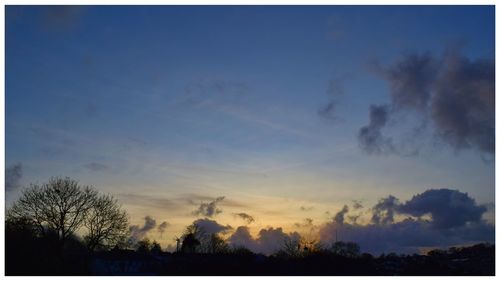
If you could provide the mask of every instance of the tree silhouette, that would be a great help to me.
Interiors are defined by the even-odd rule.
[[[209,238],[206,242],[205,252],[208,253],[213,254],[228,253],[230,249],[228,245],[225,240],[221,238],[218,234],[211,234]]]
[[[51,178],[48,183],[40,185],[36,184],[31,184],[30,188],[24,190],[20,199],[13,204],[7,215],[13,219],[22,219],[30,221],[37,226],[39,233],[43,235],[50,231],[57,233],[61,251],[67,238],[75,233],[82,225],[87,213],[91,208],[97,193],[96,191],[87,186],[83,187],[79,186],[77,181],[67,178]]]
[[[360,248],[359,245],[353,242],[345,242],[340,241],[333,243],[330,249],[333,253],[342,256],[351,258],[359,256],[360,252]]]
[[[151,247],[150,252],[154,254],[158,254],[162,253],[162,250],[160,245],[157,241],[153,241],[151,245]]]
[[[147,253],[151,252],[152,246],[153,246],[151,242],[148,238],[145,238],[139,241],[138,241],[136,246],[137,248],[137,252],[143,253]]]
[[[194,233],[190,233],[184,236],[183,235],[183,239],[181,248],[181,252],[186,253],[196,253],[197,249],[197,248],[200,244],[200,241],[195,237]]]
[[[301,245],[299,240],[295,239],[287,238],[285,238],[281,246],[281,249],[276,252],[274,256],[289,257],[300,257],[303,253],[302,254],[303,247],[301,250]]]
[[[127,214],[123,211],[111,195],[100,195],[92,187],[79,185],[77,181],[67,178],[51,178],[49,182],[41,185],[33,184],[22,192],[21,196],[6,213],[7,220],[13,222],[21,221],[33,227],[36,235],[48,237],[56,235],[60,252],[62,251],[68,238],[74,236],[76,232],[85,227],[86,233],[84,240],[87,244],[88,248],[92,250],[101,247],[105,248],[114,246],[125,236],[128,224]]]
[[[92,206],[89,210],[84,221],[84,225],[88,231],[87,235],[84,236],[84,240],[90,250],[99,249],[108,249],[124,242],[128,233],[128,216],[126,212],[122,210],[115,199],[110,195],[103,195],[96,197],[93,201]]]
[[[185,253],[206,253],[213,254],[228,253],[230,250],[230,248],[226,241],[217,233],[208,233],[201,227],[193,223],[187,227],[182,236],[182,242],[181,251]]]
[[[190,224],[186,229],[183,234],[181,238],[182,240],[181,252],[186,253],[196,253],[201,243],[199,239],[200,236],[203,236],[203,231],[197,225],[193,224]]]

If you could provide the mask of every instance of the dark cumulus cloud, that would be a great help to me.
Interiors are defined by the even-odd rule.
[[[343,224],[344,222],[344,217],[349,211],[349,209],[347,205],[344,205],[342,209],[338,212],[336,213],[334,217],[334,221],[339,224]]]
[[[156,228],[157,224],[155,219],[154,219],[149,215],[144,218],[145,221],[143,226],[137,225],[131,225],[129,229],[131,238],[130,239],[130,243],[134,243],[141,240],[141,239],[145,238],[148,233]]]
[[[399,207],[399,199],[391,195],[388,196],[388,197],[380,199],[376,205],[372,209],[372,215],[371,222],[377,224],[388,224],[394,222],[394,216],[397,211]]]
[[[194,211],[193,214],[198,216],[213,217],[218,214],[222,212],[223,211],[217,207],[218,203],[220,203],[226,197],[222,196],[221,196],[208,203],[201,203],[197,210]]]
[[[213,234],[226,233],[231,230],[233,228],[229,225],[223,225],[218,223],[217,221],[206,218],[202,218],[204,219],[199,219],[194,221],[193,224],[194,225],[201,229],[204,234],[209,235]]]
[[[13,191],[19,188],[21,184],[21,180],[23,176],[23,168],[21,163],[16,163],[6,168],[5,173],[5,191],[8,192]]]
[[[391,102],[387,106],[391,108],[391,112],[385,111],[385,120],[391,117],[392,113],[404,114],[411,112],[415,113],[423,120],[429,120],[434,131],[433,136],[445,143],[457,152],[463,149],[474,149],[482,155],[494,156],[495,147],[495,64],[494,59],[480,59],[472,60],[464,56],[457,50],[449,50],[441,57],[436,57],[429,53],[421,54],[407,54],[395,63],[387,67],[377,67],[375,71],[389,83]],[[369,153],[383,150],[385,143],[377,140],[382,139],[382,130],[386,122],[377,123],[373,121],[374,106],[370,110],[370,125],[360,128],[359,139],[362,148]],[[396,149],[391,151],[398,153]]]
[[[416,195],[410,200],[398,208],[401,213],[409,214],[416,217],[420,217],[429,214],[432,219],[432,226],[439,228],[448,228],[464,226],[467,222],[479,222],[482,216],[487,210],[486,206],[477,205],[474,199],[469,197],[467,193],[463,193],[457,190],[443,189],[435,189],[431,190],[428,190],[421,194]]]
[[[352,206],[354,210],[358,210],[363,208],[362,202],[359,200],[352,200],[353,205]]]
[[[171,224],[166,221],[163,221],[162,223],[158,225],[157,230],[160,234],[162,236],[166,229],[166,227],[167,229],[170,225]]]
[[[423,247],[446,247],[463,244],[481,242],[492,242],[495,238],[495,232],[494,225],[487,223],[482,217],[487,210],[486,206],[479,205],[466,193],[449,189],[431,189],[414,196],[409,200],[403,203],[396,197],[390,196],[381,199],[371,208],[372,216],[371,223],[364,225],[346,222],[340,223],[337,218],[322,226],[319,231],[320,240],[324,243],[330,243],[336,239],[355,242],[360,245],[361,250],[375,254],[394,252],[403,253],[416,253]]]
[[[285,233],[281,227],[276,228],[270,227],[261,229],[258,234],[257,238],[252,237],[249,230],[248,226],[240,226],[231,235],[228,240],[229,244],[235,247],[245,247],[257,253],[270,254],[275,252],[280,249],[285,241],[298,241],[300,238],[300,234],[296,232],[289,233]]]
[[[358,136],[359,144],[362,150],[370,154],[379,154],[392,152],[394,150],[392,142],[392,139],[383,135],[382,130],[386,125],[388,121],[389,115],[389,107],[386,105],[370,105],[370,121],[368,125],[363,127],[359,130]]]
[[[255,221],[254,217],[246,213],[242,212],[240,213],[236,213],[234,214],[235,216],[240,218],[244,220],[248,224],[249,224]]]

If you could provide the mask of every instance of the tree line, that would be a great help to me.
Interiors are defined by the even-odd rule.
[[[92,187],[82,185],[70,178],[59,178],[55,177],[43,184],[32,184],[22,191],[21,197],[6,210],[6,275],[88,275],[93,253],[116,253],[127,256],[131,252],[145,256],[172,254],[164,252],[159,244],[146,238],[132,244],[128,214],[111,194],[102,194]],[[209,274],[219,266],[216,260],[222,258],[227,263],[234,263],[234,273],[239,274],[246,272],[255,274],[255,267],[259,267],[263,274],[286,274],[295,267],[297,274],[317,272],[317,274],[330,273],[328,263],[344,264],[333,272],[352,275],[350,272],[357,272],[356,267],[364,268],[360,275],[367,274],[416,272],[418,276],[419,271],[412,271],[415,265],[424,265],[433,274],[455,269],[455,260],[469,260],[470,266],[460,265],[456,268],[469,268],[467,272],[481,275],[492,272],[492,247],[487,245],[468,249],[451,249],[449,253],[436,250],[429,253],[430,258],[408,257],[401,258],[394,254],[375,258],[369,254],[360,252],[360,247],[356,243],[339,241],[326,245],[314,240],[298,239],[285,239],[275,253],[268,257],[260,256],[244,247],[230,245],[218,234],[204,232],[203,228],[194,223],[189,225],[177,240],[176,250],[172,255],[179,257],[190,257],[190,264],[199,263],[196,267],[199,273]],[[172,260],[167,272],[162,272],[166,268],[160,266],[158,270],[159,274],[180,274],[193,273],[190,266],[186,267],[186,260],[182,258]],[[385,270],[384,265],[397,263],[407,271]],[[443,266],[434,268],[434,261],[448,261]],[[210,261],[198,260],[201,256],[214,258]],[[248,268],[239,270],[235,266],[245,266]],[[482,266],[486,268],[473,271]],[[258,261],[265,258],[264,263]],[[228,269],[224,267],[221,272]]]

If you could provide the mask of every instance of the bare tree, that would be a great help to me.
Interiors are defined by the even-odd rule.
[[[84,225],[88,232],[84,237],[84,240],[90,250],[111,248],[125,241],[128,233],[128,216],[126,212],[122,210],[116,199],[111,195],[100,195],[93,200],[91,208],[88,211],[84,221]]]
[[[215,254],[228,253],[230,249],[226,241],[221,237],[217,234],[211,234],[206,242],[205,251],[207,253]]]
[[[288,238],[285,238],[282,243],[281,248],[278,252],[275,253],[276,256],[289,257],[294,257],[294,258],[302,256],[303,252],[302,252],[300,240]]]
[[[7,220],[14,221],[22,220],[35,226],[38,235],[45,236],[52,234],[56,234],[61,252],[66,240],[84,227],[87,229],[85,239],[90,249],[100,247],[111,246],[118,243],[127,230],[128,224],[127,214],[123,211],[112,196],[108,195],[99,196],[98,192],[89,186],[80,186],[77,181],[67,178],[51,178],[48,183],[40,185],[32,183],[29,188],[25,189],[20,197],[7,212]]]
[[[91,207],[97,192],[89,187],[80,187],[77,181],[67,178],[51,178],[47,184],[38,185],[34,184],[24,191],[20,199],[14,203],[8,215],[14,217],[28,219],[38,226],[39,231],[44,235],[48,230],[57,233],[62,248],[66,239],[76,231],[83,223],[87,213]]]

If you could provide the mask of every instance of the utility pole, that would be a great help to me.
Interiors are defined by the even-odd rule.
[[[178,238],[176,238],[176,252],[179,252],[180,244],[180,239]]]

